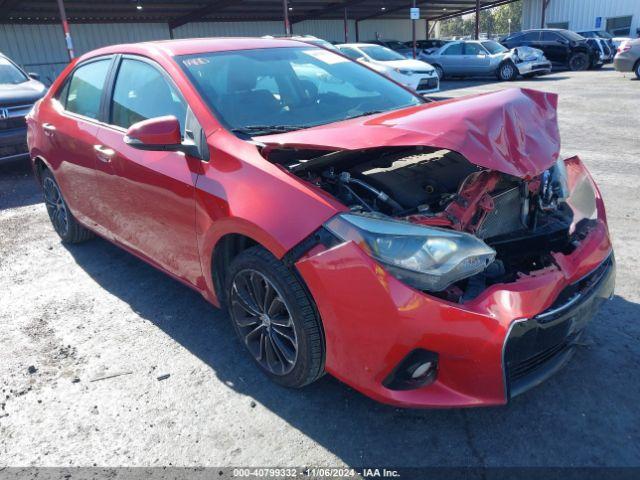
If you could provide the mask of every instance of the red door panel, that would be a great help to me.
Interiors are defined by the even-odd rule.
[[[95,148],[96,160],[97,191],[100,202],[98,217],[99,223],[112,234],[114,239],[145,257],[188,283],[196,284],[202,275],[195,231],[195,185],[199,160],[187,159],[183,154],[174,152],[154,152],[137,150],[123,143],[124,133],[116,128],[100,127]]]

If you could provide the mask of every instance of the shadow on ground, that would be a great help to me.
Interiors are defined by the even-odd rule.
[[[350,465],[443,466],[556,466],[640,465],[640,418],[637,414],[637,400],[640,396],[640,331],[637,320],[640,315],[640,306],[617,296],[605,305],[588,330],[584,346],[565,369],[544,384],[513,400],[507,406],[485,409],[425,411],[397,409],[376,403],[328,376],[302,390],[292,391],[274,385],[254,365],[237,340],[226,314],[208,304],[201,296],[106,241],[96,240],[85,244],[67,247],[77,263],[106,290],[126,302],[142,317],[151,321],[211,368],[211,374],[231,389],[251,397]]]

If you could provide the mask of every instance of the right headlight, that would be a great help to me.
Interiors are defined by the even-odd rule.
[[[328,221],[324,227],[344,241],[352,241],[383,265],[392,274],[406,283],[420,290],[441,291],[457,281],[481,272],[495,259],[496,252],[479,239],[469,234],[456,231],[418,225],[405,222],[352,214],[340,214]]]

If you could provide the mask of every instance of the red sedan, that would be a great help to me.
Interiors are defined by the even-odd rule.
[[[598,305],[613,294],[615,267],[602,197],[580,158],[560,159],[555,95],[517,88],[441,102],[427,101],[367,67],[321,47],[284,39],[197,39],[114,46],[89,53],[71,63],[28,117],[28,144],[53,227],[65,243],[83,242],[97,233],[200,292],[212,304],[227,308],[241,343],[265,374],[284,386],[301,387],[329,373],[376,400],[406,407],[458,407],[502,404],[553,374],[566,362]]]

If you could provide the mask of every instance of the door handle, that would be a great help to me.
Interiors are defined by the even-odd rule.
[[[52,137],[54,134],[56,130],[56,127],[53,125],[48,123],[44,123],[43,126],[44,134],[49,137]]]
[[[94,145],[94,150],[98,159],[103,162],[107,163],[111,161],[111,159],[115,153],[113,149],[106,147],[102,145]]]

